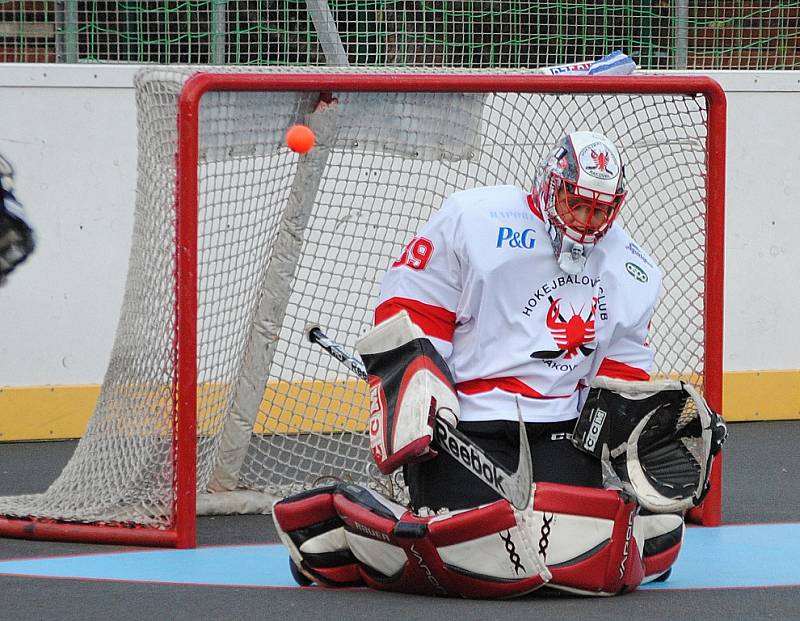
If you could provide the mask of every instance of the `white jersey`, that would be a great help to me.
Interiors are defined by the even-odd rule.
[[[554,422],[576,418],[585,397],[586,387],[597,374],[624,379],[648,380],[654,358],[647,342],[648,326],[661,291],[661,273],[655,263],[616,222],[590,253],[583,274],[571,277],[559,268],[539,210],[531,196],[514,186],[494,186],[461,191],[449,196],[441,209],[416,235],[384,276],[375,319],[377,324],[404,308],[430,339],[449,366],[459,396],[462,421],[516,420],[516,399],[527,422]]]

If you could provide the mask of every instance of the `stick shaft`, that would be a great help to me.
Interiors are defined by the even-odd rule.
[[[308,332],[308,337],[311,342],[317,344],[335,358],[341,362],[357,375],[362,380],[367,381],[368,375],[362,361],[354,356],[348,353],[343,346],[326,336],[319,327],[313,327]]]

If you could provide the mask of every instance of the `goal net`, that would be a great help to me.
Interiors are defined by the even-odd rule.
[[[403,481],[379,476],[371,466],[367,436],[368,394],[365,386],[303,336],[308,323],[320,324],[330,336],[349,347],[369,328],[382,274],[451,191],[482,185],[513,184],[529,189],[536,164],[558,138],[578,128],[600,130],[617,143],[626,161],[630,194],[619,220],[665,272],[663,297],[651,326],[657,376],[686,379],[703,389],[713,409],[720,409],[725,102],[720,88],[708,78],[671,76],[557,77],[518,73],[485,74],[302,69],[193,71],[187,68],[142,69],[136,79],[139,160],[135,222],[126,289],[110,361],[93,417],[71,460],[45,493],[0,498],[0,535],[193,546],[196,505],[203,513],[268,511],[273,499],[308,488],[331,477],[375,487],[403,501]],[[286,129],[300,121],[315,129],[318,145],[302,157],[284,146]],[[718,484],[698,517],[704,523],[719,522]]]

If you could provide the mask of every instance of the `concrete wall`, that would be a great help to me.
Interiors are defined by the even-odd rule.
[[[42,438],[62,434],[53,418],[85,417],[107,365],[124,286],[136,183],[136,117],[132,82],[135,66],[16,65],[0,65],[0,151],[16,165],[18,196],[28,208],[40,242],[37,252],[0,292],[0,439],[13,439],[30,433],[4,434],[3,423],[11,409],[41,399],[45,389],[52,399],[79,391],[81,403],[64,411],[57,408],[41,426]],[[800,135],[800,72],[711,72],[727,92],[729,108],[727,192],[725,326],[726,415],[735,419],[800,418],[800,332],[795,327],[800,295],[796,266],[800,265],[800,247],[795,240],[800,227],[800,154],[795,137]]]

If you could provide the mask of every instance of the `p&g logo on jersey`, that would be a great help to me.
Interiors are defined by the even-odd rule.
[[[513,248],[533,249],[535,244],[535,229],[525,229],[520,232],[508,227],[499,227],[496,245],[497,249],[505,246]]]

